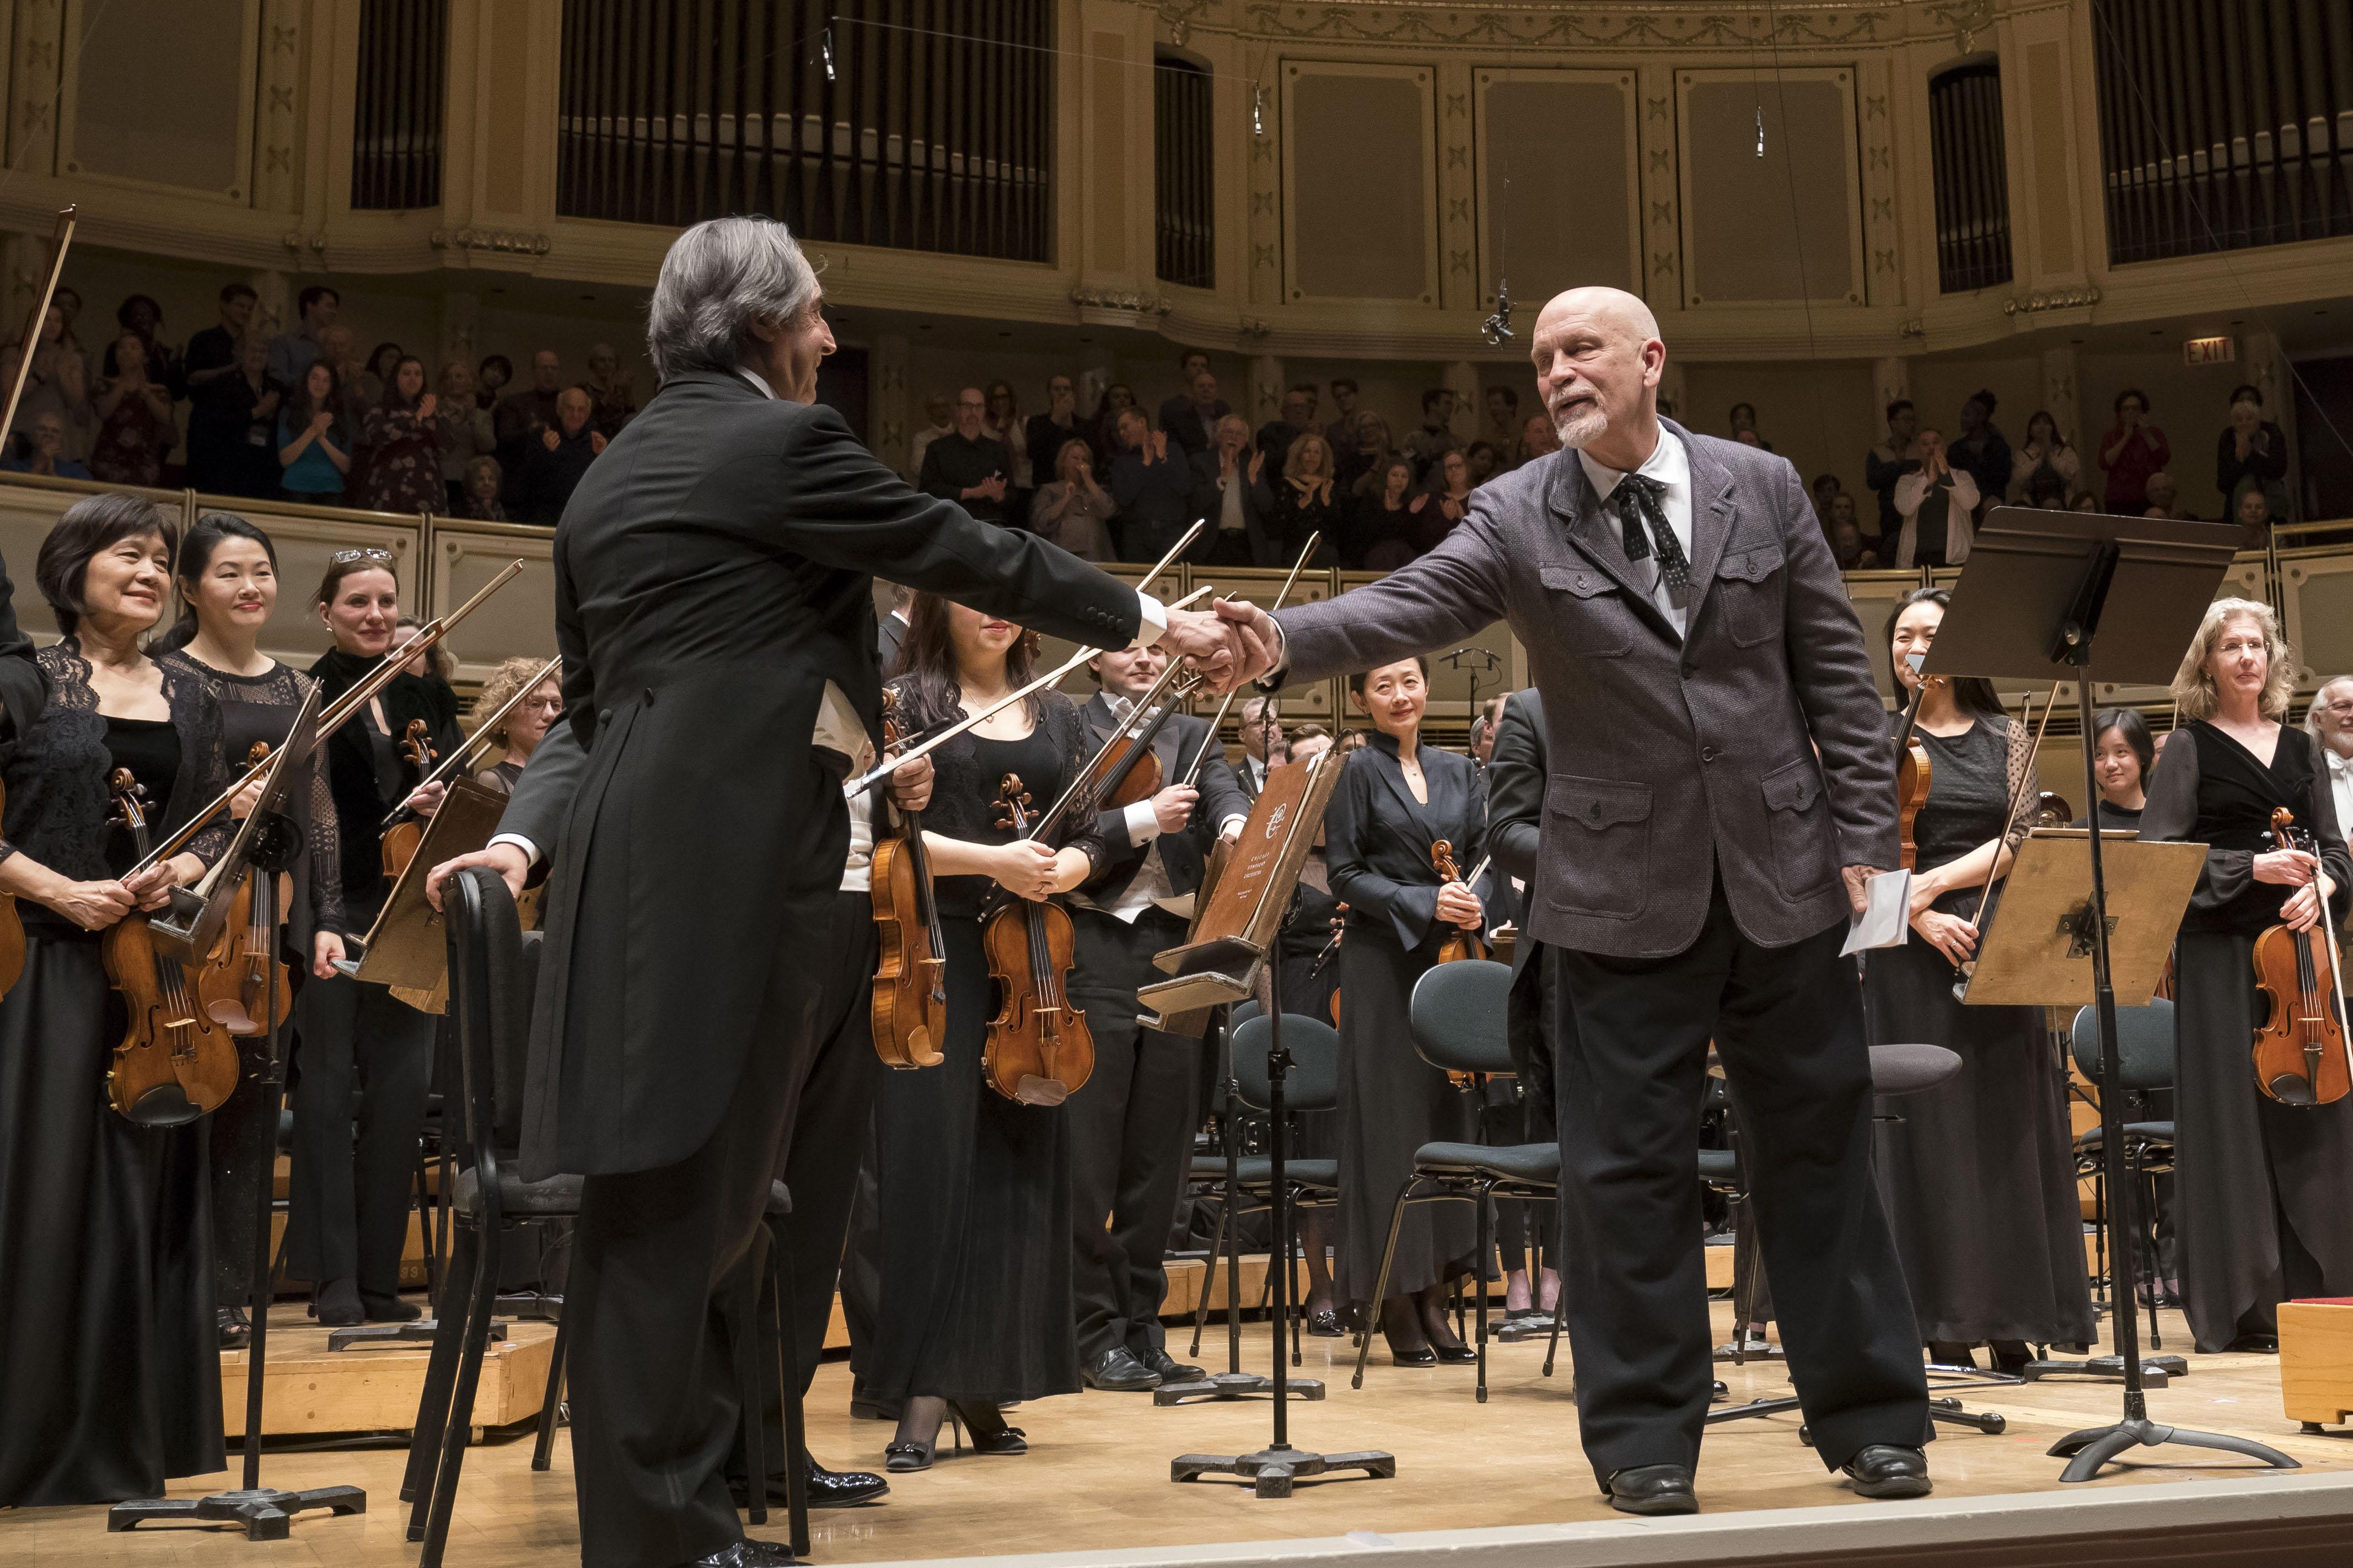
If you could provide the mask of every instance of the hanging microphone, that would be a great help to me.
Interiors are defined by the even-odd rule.
[[[1485,320],[1481,330],[1482,340],[1491,346],[1499,346],[1513,340],[1514,335],[1511,323],[1512,306],[1509,299],[1507,279],[1499,279],[1497,294],[1497,310]]]

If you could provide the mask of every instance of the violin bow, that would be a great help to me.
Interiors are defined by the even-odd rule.
[[[2014,824],[2023,799],[2024,784],[2035,772],[2034,762],[2058,700],[2060,682],[2054,682],[2046,699],[2045,711],[2036,730],[2027,763],[2010,789],[1998,847],[1969,923],[1975,928],[1981,920],[1994,885],[2002,873],[2001,858],[2011,851]],[[1955,993],[1957,998],[1966,991],[1967,975],[1974,973],[1974,958],[1968,970],[1961,972],[1965,977],[1956,983]],[[2023,710],[2031,711],[2031,692],[2023,700]],[[2095,806],[2093,832],[2098,832]],[[2021,723],[2026,720],[2022,710]],[[2020,842],[2025,835],[2017,835]]]
[[[36,301],[21,340],[20,364],[7,394],[4,416],[0,416],[0,433],[12,429],[23,392],[29,379],[32,363],[39,345],[39,331],[55,294],[77,223],[77,205],[69,205],[58,213],[53,240],[55,248],[45,283]]]
[[[559,672],[562,662],[560,654],[540,668],[522,688],[488,718],[437,768],[418,784],[418,790],[443,781],[469,756],[479,754],[503,720],[541,685]],[[405,802],[394,809],[380,826],[380,832],[390,829],[410,810]]]
[[[844,782],[845,798],[855,798],[905,764],[923,755],[939,745],[975,728],[1008,707],[1058,681],[1105,649],[1082,647],[1060,666],[1039,676],[977,714],[969,715],[936,731],[927,739],[892,757],[879,761],[873,767]],[[1186,607],[1212,590],[1208,584],[1166,605],[1171,609]]]
[[[1239,686],[1224,697],[1209,723],[1208,732],[1183,776],[1182,782],[1189,786],[1196,783],[1209,750],[1216,745],[1223,721],[1240,691]],[[1308,561],[1320,544],[1321,536],[1319,531],[1310,534],[1268,612],[1271,616],[1282,609]]]
[[[387,652],[375,670],[350,689],[321,716],[311,742],[313,747],[322,744],[417,657],[429,650],[492,595],[522,573],[524,562],[515,559],[459,608],[420,628],[417,636],[395,653]],[[178,851],[242,790],[265,773],[277,754],[275,751],[250,767],[127,873],[131,877]]]

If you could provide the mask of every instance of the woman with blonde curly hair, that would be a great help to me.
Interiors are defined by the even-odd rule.
[[[2286,724],[2295,662],[2269,605],[2231,597],[2211,605],[2171,687],[2182,724],[2168,737],[2148,786],[2141,838],[2205,843],[2208,854],[2176,947],[2177,1085],[2176,1225],[2183,1304],[2199,1351],[2276,1350],[2276,1303],[2294,1297],[2353,1294],[2353,1209],[2342,1201],[2353,1171],[2353,1099],[2320,1107],[2295,1101],[2297,1081],[2265,1095],[2250,1072],[2250,1041],[2262,1011],[2251,960],[2255,936],[2274,924],[2305,931],[2342,910],[2353,875],[2327,773],[2310,734]],[[2270,838],[2271,813],[2283,805],[2315,837],[2318,855],[2277,846]]]
[[[560,677],[551,673],[501,720],[487,742],[504,749],[501,761],[473,774],[477,783],[502,794],[511,794],[529,760],[564,710]],[[519,692],[547,662],[529,656],[507,658],[493,671],[474,701],[466,721],[469,736],[478,735],[483,724]]]

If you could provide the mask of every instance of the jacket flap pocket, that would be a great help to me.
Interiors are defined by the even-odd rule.
[[[1607,574],[1597,569],[1565,566],[1545,566],[1540,569],[1540,579],[1546,588],[1566,592],[1582,598],[1589,598],[1613,592],[1615,585]]]
[[[1809,761],[1802,761],[1766,776],[1761,786],[1765,801],[1769,809],[1802,813],[1810,807],[1820,792],[1820,783],[1814,765]]]
[[[1653,791],[1648,784],[1563,777],[1554,780],[1548,791],[1548,810],[1595,829],[1647,820],[1652,813]]]
[[[1725,555],[1719,563],[1718,575],[1725,578],[1760,583],[1781,569],[1784,563],[1783,552],[1778,543],[1771,543]]]

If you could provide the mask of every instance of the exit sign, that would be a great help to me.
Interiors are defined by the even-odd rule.
[[[2236,358],[2236,338],[2227,336],[2188,339],[2184,344],[2184,361],[2186,365],[2193,367],[2233,363]]]

